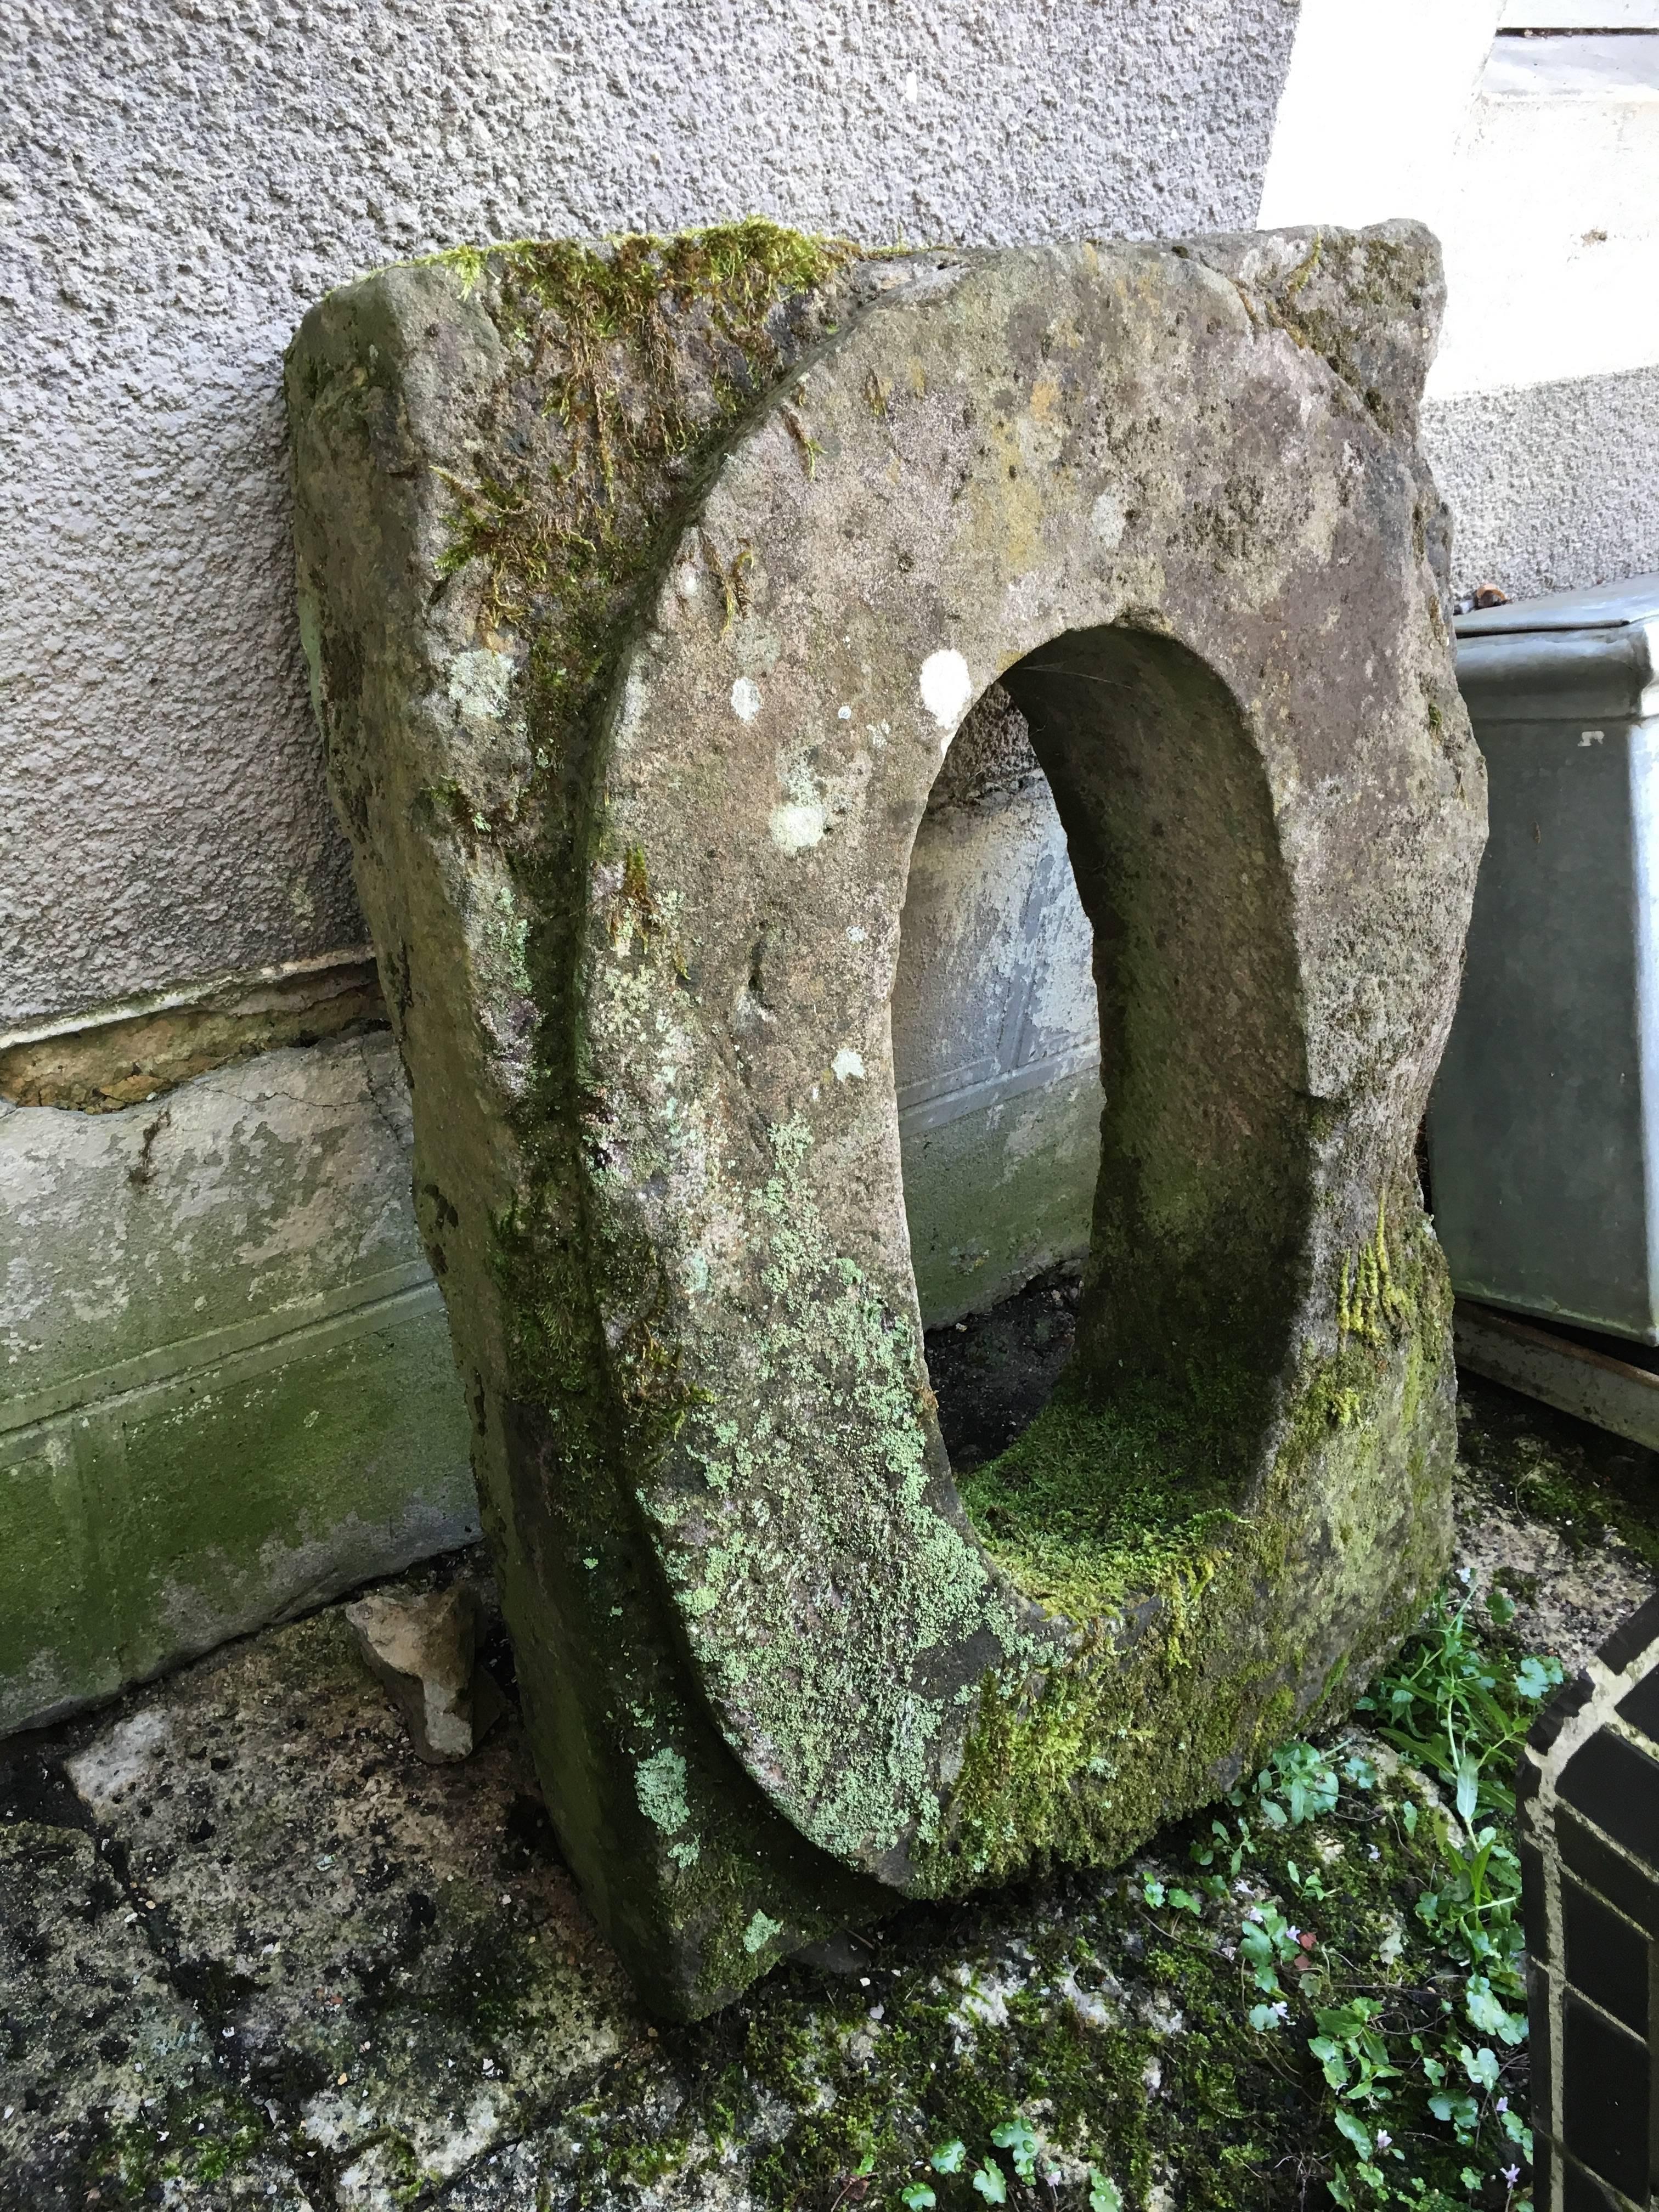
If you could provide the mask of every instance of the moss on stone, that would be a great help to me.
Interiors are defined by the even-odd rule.
[[[1218,645],[1158,639],[1210,604],[1214,562],[1111,631],[1081,631],[1094,678],[1134,688],[1140,799],[1102,823],[1101,875],[1135,871],[1128,903],[1097,901],[1133,1082],[1100,1188],[1086,1364],[1122,1388],[1060,1401],[1022,1457],[984,1476],[988,1559],[960,1514],[933,1420],[896,1223],[857,1214],[892,1178],[848,1168],[881,1157],[886,1087],[839,1085],[840,1042],[785,1030],[769,1069],[738,1035],[762,955],[803,1014],[843,988],[828,957],[866,928],[799,928],[803,890],[832,912],[902,881],[906,821],[938,754],[891,746],[940,634],[927,577],[879,602],[885,644],[819,696],[869,594],[844,547],[871,561],[915,501],[890,495],[917,454],[963,476],[921,561],[950,571],[949,623],[1003,636],[1003,571],[1038,518],[1016,429],[1080,454],[1117,401],[1129,295],[1096,253],[916,260],[882,301],[849,278],[853,327],[827,348],[854,250],[750,223],[675,239],[505,246],[390,279],[316,312],[337,385],[295,371],[313,596],[332,603],[315,653],[337,791],[356,840],[377,935],[419,980],[411,1035],[423,1145],[464,1195],[450,1291],[531,1723],[567,1850],[611,1932],[672,2008],[703,2009],[790,1944],[914,1885],[963,1887],[1058,1850],[1119,1852],[1337,1674],[1348,1646],[1391,1626],[1436,1567],[1437,1440],[1397,1418],[1417,1389],[1399,1313],[1367,1335],[1338,1328],[1363,1288],[1308,1283],[1322,1172],[1346,1209],[1376,1172],[1368,1150],[1310,1164],[1305,951],[1261,721]],[[784,769],[750,665],[765,676],[769,713],[868,748],[866,827],[800,871],[770,814]],[[1136,250],[1138,343],[1158,356],[1196,272]],[[1102,368],[1056,377],[1027,310],[1068,296]],[[1224,397],[1243,314],[1208,282],[1196,329]],[[393,509],[438,589],[386,591],[380,511]],[[822,449],[844,520],[821,562],[803,508]],[[1097,702],[1068,665],[1055,712],[1098,769]],[[868,378],[896,344],[916,353],[902,404]],[[684,1769],[667,1832],[635,1783]],[[1292,297],[1308,313],[1331,308],[1322,261]],[[1371,1096],[1342,1103],[1341,1135],[1387,1115]],[[320,511],[355,469],[350,529]],[[1050,522],[1091,550],[1091,504]],[[1301,1620],[1285,1586],[1306,1567],[1318,1584]],[[1176,565],[1194,563],[1176,518],[1157,530]],[[879,557],[908,576],[918,552],[896,538]],[[1462,850],[1425,817],[1424,856]],[[761,879],[784,922],[748,910]],[[1216,945],[1250,949],[1231,980]],[[1399,983],[1402,1035],[1422,1012]]]
[[[225,2180],[252,2164],[273,2133],[266,2115],[246,2094],[220,2083],[210,2083],[171,2093],[139,2117],[113,2127],[88,2159],[87,2172],[106,2188],[112,2184],[134,2199],[159,2198],[169,2185],[211,2184]]]
[[[451,542],[439,566],[444,576],[480,562],[487,575],[482,611],[485,629],[535,627],[531,671],[538,738],[557,738],[546,720],[580,717],[610,663],[605,647],[699,461],[783,371],[793,351],[781,325],[793,303],[815,297],[857,254],[854,246],[754,219],[667,237],[626,234],[599,248],[572,241],[524,242],[439,258],[461,270],[470,292],[482,286],[514,362],[537,386],[512,474],[454,483]],[[562,363],[549,380],[542,374],[550,352]]]
[[[1395,1436],[1420,1437],[1423,1393],[1448,1389],[1445,1353],[1449,1292],[1439,1251],[1415,1209],[1406,1236],[1391,1235],[1382,1208],[1374,1237],[1341,1261],[1335,1353],[1312,1359],[1281,1420],[1273,1467],[1248,1496],[1238,1492],[1240,1416],[1254,1395],[1248,1378],[1192,1376],[1179,1388],[1137,1377],[1100,1405],[1066,1389],[1008,1451],[962,1483],[963,1499],[993,1555],[1020,1589],[1076,1624],[1072,1649],[1058,1662],[1004,1670],[987,1679],[944,1829],[939,1887],[1003,1876],[1047,1855],[1111,1863],[1147,1833],[1164,1810],[1201,1803],[1297,1717],[1324,1705],[1347,1676],[1350,1654],[1334,1649],[1322,1681],[1308,1644],[1322,1613],[1370,1613],[1371,1640],[1352,1656],[1362,1676],[1408,1629],[1445,1559],[1450,1461],[1418,1445],[1408,1471],[1423,1494],[1400,1504],[1383,1478]],[[1397,1516],[1412,1540],[1398,1556],[1378,1542],[1382,1520]]]

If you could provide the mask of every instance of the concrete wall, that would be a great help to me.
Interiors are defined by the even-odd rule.
[[[1403,213],[1430,222],[1443,240],[1449,298],[1442,347],[1430,379],[1423,439],[1456,520],[1455,564],[1460,589],[1490,579],[1516,597],[1659,569],[1659,473],[1653,463],[1659,419],[1659,0],[1395,0],[1381,37],[1377,19],[1344,0],[1305,0],[1264,186],[1262,222],[1371,221]],[[1562,29],[1578,23],[1620,35],[1528,35],[1528,25]]]
[[[7,335],[0,455],[12,515],[0,566],[0,1098],[32,1102],[0,1114],[0,1518],[18,1580],[0,1594],[0,1728],[68,1705],[468,1529],[464,1417],[406,1205],[404,1109],[384,1040],[362,1036],[362,927],[326,804],[293,618],[277,362],[301,312],[325,288],[374,264],[481,237],[672,226],[754,210],[858,236],[983,241],[1425,213],[1446,230],[1454,314],[1427,434],[1459,516],[1462,568],[1523,591],[1659,563],[1658,497],[1643,442],[1659,416],[1659,356],[1629,314],[1656,213],[1650,104],[1488,80],[1498,0],[1400,0],[1385,31],[1345,0],[939,0],[897,10],[868,0],[624,0],[607,9],[389,0],[365,5],[21,0],[0,15],[9,131],[0,160],[0,300]],[[1086,1206],[1092,1115],[1087,945],[1044,787],[1029,782],[932,813],[921,839],[897,1019],[919,1265],[932,1310],[956,1310],[1077,1242]],[[1540,130],[1572,174],[1505,227]],[[1051,932],[1024,968],[1008,951],[1018,904]],[[969,988],[983,1036],[945,1017]],[[1002,886],[975,908],[969,880]]]
[[[439,1297],[416,1238],[409,1200],[410,1113],[388,1033],[380,1029],[305,1048],[278,1049],[108,1114],[0,1106],[0,1732],[54,1716],[272,1619],[477,1534],[466,1424]]]
[[[860,238],[983,240],[1249,224],[1296,19],[1285,0],[1058,0],[989,9],[976,0],[689,0],[528,5],[208,0],[185,11],[158,0],[17,0],[0,14],[9,129],[0,183],[8,341],[0,460],[21,511],[0,545],[0,603],[7,605],[0,768],[0,1024],[93,1004],[215,969],[282,962],[360,939],[343,848],[328,820],[294,623],[277,375],[280,352],[307,304],[363,269],[470,240],[679,226],[753,211]]]
[[[1025,721],[1000,685],[994,685],[961,726],[939,773],[914,845],[891,1004],[903,1182],[915,1272],[925,1327],[994,1306],[1049,1265],[1086,1252],[1098,1166],[1102,1096],[1098,1011],[1092,972],[1092,945],[1050,789],[1031,750]]]

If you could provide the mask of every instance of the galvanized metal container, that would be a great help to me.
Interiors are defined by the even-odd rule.
[[[1458,678],[1488,769],[1491,831],[1474,901],[1462,998],[1431,1102],[1428,1127],[1432,1210],[1458,1295],[1519,1311],[1556,1317],[1650,1344],[1659,1343],[1659,574],[1477,611],[1459,618]]]

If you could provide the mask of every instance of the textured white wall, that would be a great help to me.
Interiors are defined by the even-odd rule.
[[[293,626],[277,359],[304,307],[327,287],[372,265],[467,240],[677,226],[753,210],[860,237],[975,241],[1247,225],[1253,221],[1296,13],[1286,0],[622,0],[602,9],[569,0],[509,9],[483,0],[11,0],[0,16],[8,130],[0,145],[0,453],[10,526],[0,538],[0,1026],[220,969],[266,963],[359,940],[343,854],[328,817]]]
[[[1659,363],[1659,36],[1629,34],[1498,40],[1461,138],[1443,228],[1449,291],[1448,314],[1430,391],[1437,398],[1624,372]]]
[[[1461,586],[1492,580],[1516,597],[1659,569],[1659,36],[1500,38],[1494,47],[1457,148],[1452,196],[1443,221],[1449,308],[1424,422],[1425,443],[1458,520],[1455,564]],[[1594,1],[1578,19],[1659,22],[1659,0]],[[1575,21],[1560,0],[1512,0],[1505,19]]]
[[[1452,191],[1455,152],[1498,27],[1501,0],[1393,0],[1384,14],[1355,5],[1355,0],[1303,0],[1291,59],[1276,123],[1258,217],[1263,227],[1324,222],[1361,225],[1408,215],[1441,231]]]
[[[1429,222],[1443,239],[1449,300],[1441,348],[1429,381],[1423,441],[1455,519],[1453,569],[1460,589],[1492,580],[1516,597],[1659,569],[1659,37],[1497,37],[1498,26],[1659,26],[1659,0],[1397,0],[1383,19],[1345,0],[1304,0],[1263,191],[1261,222],[1366,222],[1406,214]]]

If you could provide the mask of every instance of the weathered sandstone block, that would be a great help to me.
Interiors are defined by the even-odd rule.
[[[716,2005],[781,1954],[898,1898],[967,1889],[1054,1854],[1110,1858],[1228,1784],[1266,1735],[1313,1711],[1405,1629],[1445,1559],[1453,1431],[1445,1274],[1418,1199],[1412,1145],[1450,1012],[1485,805],[1441,606],[1442,509],[1415,448],[1416,406],[1442,297],[1434,244],[1418,228],[867,257],[751,223],[670,241],[514,246],[383,271],[313,308],[289,356],[301,617],[334,785],[415,1097],[416,1204],[475,1415],[475,1464],[549,1805],[594,1909],[654,2002],[688,2014]],[[1004,1457],[954,1485],[927,1385],[901,1186],[889,1010],[911,842],[954,732],[993,682],[1018,706],[1054,793],[1095,941],[1106,1091],[1094,1233],[1073,1376]]]

